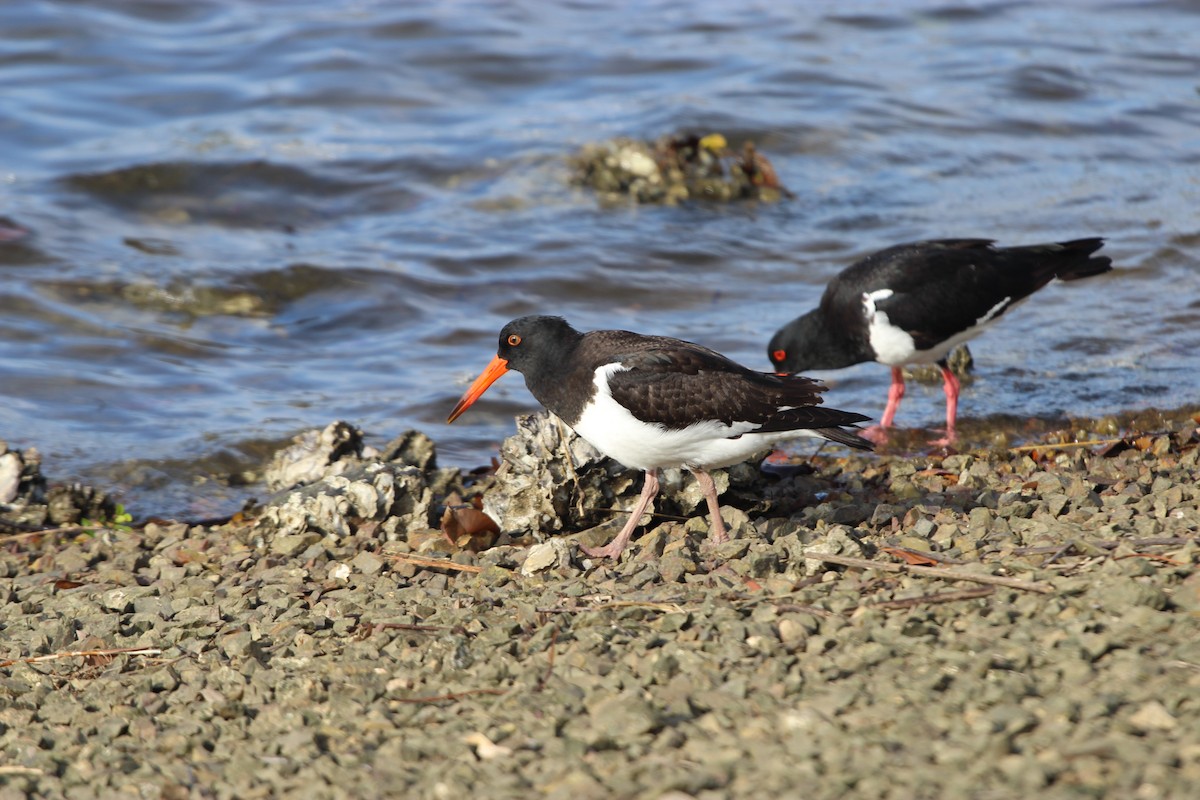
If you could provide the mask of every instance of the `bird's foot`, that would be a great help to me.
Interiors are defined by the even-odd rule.
[[[600,547],[590,547],[579,543],[580,550],[587,555],[593,558],[607,558],[618,559],[626,548],[626,543],[618,541],[620,539],[615,539],[607,545]]]
[[[708,540],[708,544],[715,546],[730,541],[730,538],[728,534],[725,530],[718,530],[714,528],[710,533]]]
[[[945,436],[927,441],[928,445],[948,455],[958,453],[956,446],[958,442],[958,436],[951,431]]]
[[[858,432],[860,436],[875,444],[880,445],[886,444],[889,439],[889,428],[879,425],[872,425]]]

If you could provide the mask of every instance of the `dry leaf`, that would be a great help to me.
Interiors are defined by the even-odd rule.
[[[905,548],[891,547],[885,547],[880,550],[904,561],[909,565],[924,566],[937,566],[940,562],[925,555],[919,552]]]
[[[470,506],[448,507],[441,520],[441,528],[448,542],[456,548],[476,552],[492,547],[500,531],[498,524],[484,513]]]

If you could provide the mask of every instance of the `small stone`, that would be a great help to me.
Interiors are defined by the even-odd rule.
[[[1177,720],[1162,703],[1157,700],[1153,700],[1145,703],[1129,717],[1128,722],[1136,729],[1144,732],[1155,731],[1166,731],[1173,730],[1177,725]]]
[[[379,557],[368,551],[363,551],[358,553],[350,563],[356,569],[363,574],[368,576],[376,574],[382,567],[384,563]]]
[[[562,567],[570,564],[570,545],[564,540],[560,538],[555,538],[530,546],[520,570],[520,574],[527,577],[531,576],[538,572]]]

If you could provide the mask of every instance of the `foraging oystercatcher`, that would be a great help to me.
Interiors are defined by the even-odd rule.
[[[843,427],[869,419],[861,414],[818,407],[824,387],[810,378],[754,372],[709,349],[687,341],[620,330],[578,332],[561,317],[529,316],[510,321],[500,332],[497,354],[448,415],[452,423],[509,369],[521,372],[532,395],[598,450],[626,466],[645,471],[645,484],[632,516],[615,539],[603,548],[581,548],[590,556],[616,558],[622,553],[659,486],[658,469],[684,466],[696,476],[711,514],[711,542],[727,541],[714,486],[708,470],[738,463],[778,441],[807,435],[869,450],[872,444]]]
[[[946,437],[935,444],[954,443],[959,383],[947,364],[947,355],[955,346],[978,335],[1009,309],[1056,278],[1069,282],[1110,271],[1110,258],[1090,255],[1104,246],[1101,237],[1055,243],[1002,248],[985,239],[932,240],[901,245],[882,250],[851,265],[828,284],[818,308],[790,322],[775,333],[768,347],[768,356],[781,374],[806,370],[837,369],[872,360],[891,367],[892,381],[880,428],[890,428],[905,391],[901,365],[936,362],[943,375],[946,400]]]

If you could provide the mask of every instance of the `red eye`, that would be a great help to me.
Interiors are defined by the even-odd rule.
[[[507,342],[509,346],[517,346],[522,342],[521,336],[516,334],[512,334],[507,338]]]
[[[776,363],[783,362],[786,358],[787,354],[785,350],[781,349],[776,349],[772,354],[772,358]]]

